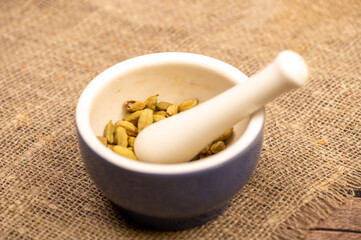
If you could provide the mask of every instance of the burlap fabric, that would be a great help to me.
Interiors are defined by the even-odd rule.
[[[361,2],[357,0],[285,1],[281,0],[231,1],[184,0],[180,1],[110,0],[96,1],[0,0],[0,184],[0,239],[291,239],[302,238],[319,220],[328,216],[352,193],[352,189],[361,187],[361,67],[360,63],[361,49]],[[233,65],[250,75],[264,67],[283,49],[291,49],[300,53],[310,66],[310,79],[304,88],[284,95],[266,106],[267,117],[264,143],[259,164],[251,180],[232,201],[228,209],[216,219],[200,227],[178,232],[162,232],[146,229],[130,222],[99,191],[87,175],[78,150],[74,120],[75,107],[82,90],[98,74],[112,65],[128,58],[152,52],[176,51],[193,52],[217,58]]]

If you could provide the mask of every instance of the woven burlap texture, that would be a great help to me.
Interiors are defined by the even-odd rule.
[[[361,67],[360,63],[361,5],[360,0],[316,1],[307,0],[287,1],[283,0],[227,1],[188,0],[176,1],[118,0],[55,1],[40,0],[10,1],[0,0],[0,205],[0,239],[295,239],[304,237],[308,229],[315,226],[318,221],[328,216],[352,194],[352,190],[361,187]],[[147,229],[127,221],[96,187],[86,172],[78,149],[74,119],[75,107],[82,90],[98,74],[116,63],[135,56],[154,52],[177,51],[198,53],[220,59],[238,68],[248,75],[252,75],[272,61],[278,51],[289,49],[299,52],[309,65],[310,77],[305,87],[288,93],[266,105],[265,139],[259,164],[251,180],[232,200],[227,210],[214,220],[202,226],[179,232],[162,232]]]

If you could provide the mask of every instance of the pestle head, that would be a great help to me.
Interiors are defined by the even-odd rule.
[[[274,61],[278,68],[278,71],[286,77],[288,81],[289,81],[296,86],[294,87],[299,87],[303,86],[306,82],[308,77],[308,68],[305,62],[300,55],[292,51],[288,50],[280,52],[275,61]]]

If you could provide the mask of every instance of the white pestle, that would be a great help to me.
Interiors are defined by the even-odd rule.
[[[294,52],[290,51],[282,51],[270,65],[244,82],[240,83],[209,100],[193,108],[151,125],[140,132],[135,141],[134,149],[137,156],[141,161],[155,163],[177,163],[186,162],[190,160],[195,156],[208,144],[221,135],[238,122],[261,108],[267,103],[288,90],[304,85],[308,77],[308,71],[307,66],[301,56]]]

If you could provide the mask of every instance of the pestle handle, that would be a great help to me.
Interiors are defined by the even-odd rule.
[[[301,87],[306,81],[308,77],[308,71],[307,66],[303,59],[297,53],[290,51],[282,51],[271,64],[261,71],[252,76],[246,81],[236,85],[217,96],[191,109],[151,125],[144,129],[136,138],[134,149],[137,156],[141,161],[156,163],[179,163],[188,161],[198,154],[205,146],[221,135],[239,121],[263,107],[264,105],[283,93],[293,88]]]

